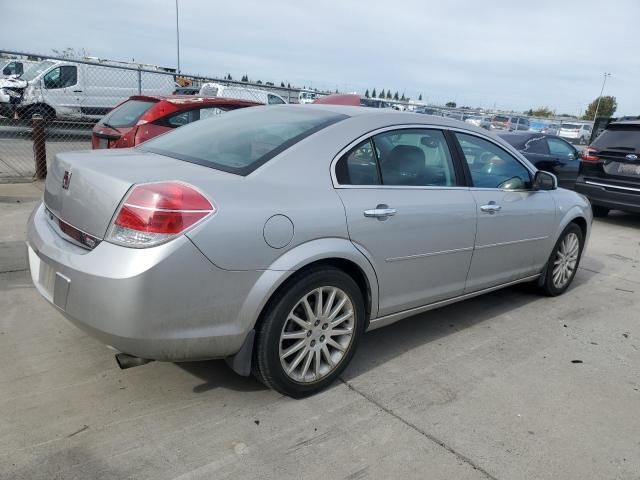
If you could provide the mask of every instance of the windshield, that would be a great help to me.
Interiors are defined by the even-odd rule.
[[[130,127],[134,125],[149,108],[157,102],[142,100],[128,100],[117,107],[105,116],[100,122],[109,126],[116,127]]]
[[[561,129],[566,130],[578,130],[580,129],[582,125],[578,124],[574,124],[566,123],[568,124],[563,124],[561,125]]]
[[[50,61],[44,61],[37,64],[33,65],[24,72],[19,78],[25,81],[30,81],[34,79],[43,72],[55,64],[54,62]]]
[[[593,141],[592,146],[600,150],[605,149],[619,149],[640,152],[640,126],[621,126],[611,127],[611,126]]]
[[[269,106],[238,110],[225,114],[223,120],[220,115],[196,122],[146,142],[139,149],[202,165],[235,174],[246,175],[304,138],[330,125],[346,118],[348,116],[320,110]]]

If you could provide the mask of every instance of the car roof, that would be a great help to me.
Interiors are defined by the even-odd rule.
[[[256,105],[262,105],[262,103],[247,100],[221,97],[216,97],[196,95],[136,95],[129,97],[129,100],[156,101],[156,102],[163,101],[178,105],[190,105],[194,104],[209,105],[241,105],[245,106]]]

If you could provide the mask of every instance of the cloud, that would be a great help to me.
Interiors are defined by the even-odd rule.
[[[438,2],[413,0],[356,2],[330,0],[322,2],[302,0],[215,2],[203,0],[180,0],[181,66],[183,71],[210,75],[230,72],[236,78],[246,73],[252,78],[349,91],[376,88],[398,90],[414,97],[421,93],[432,102],[442,103],[452,99],[463,105],[520,109],[546,105],[559,112],[577,113],[599,94],[603,71],[612,72],[605,94],[617,95],[620,114],[640,114],[640,97],[636,94],[640,70],[637,51],[636,21],[640,16],[640,1],[620,0],[604,4],[598,0],[541,0],[534,2],[451,0]],[[79,0],[62,2],[14,2],[4,5],[3,18],[17,20],[2,23],[1,44],[14,49],[48,53],[51,48],[84,48],[96,56],[174,66],[176,61],[174,0],[149,0],[142,2],[111,0],[105,8]]]

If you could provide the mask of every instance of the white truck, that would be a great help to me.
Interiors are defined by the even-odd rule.
[[[0,79],[0,115],[30,118],[34,114],[41,114],[47,119],[98,120],[117,105],[132,95],[170,95],[176,86],[173,74],[139,70],[119,68],[106,64],[82,63],[58,60],[45,60],[32,66],[17,78]]]

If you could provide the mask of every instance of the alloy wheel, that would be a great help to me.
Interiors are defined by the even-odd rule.
[[[554,286],[559,289],[563,288],[569,281],[572,277],[576,268],[579,254],[580,244],[578,237],[575,233],[571,232],[567,234],[559,245],[553,265],[552,278]]]
[[[341,289],[331,286],[323,286],[315,289],[307,293],[298,301],[290,312],[283,326],[279,342],[279,355],[281,364],[287,376],[296,382],[305,383],[315,382],[326,376],[336,369],[344,357],[350,346],[354,337],[355,315],[353,304],[348,295]]]

